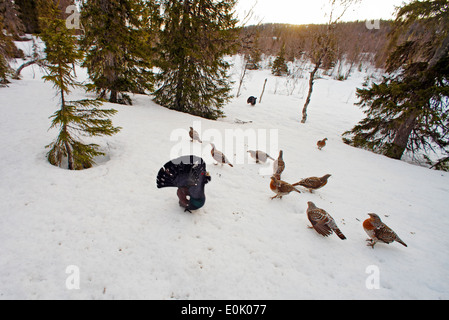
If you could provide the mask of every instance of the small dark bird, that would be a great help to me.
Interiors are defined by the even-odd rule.
[[[233,166],[222,152],[218,151],[213,143],[211,143],[212,148],[211,153],[212,157],[220,164],[227,164],[232,167],[234,167]]]
[[[178,188],[177,194],[179,199],[180,206],[190,213],[201,208],[205,205],[206,198],[205,193],[205,185],[212,180],[209,174],[206,170],[206,164],[203,159],[195,156],[184,156],[169,162],[162,168],[160,170],[157,177],[157,188],[175,187]]]
[[[326,146],[326,141],[328,140],[326,137],[325,139],[318,141],[317,144],[318,149],[321,150]]]
[[[285,169],[285,163],[283,159],[283,153],[282,149],[279,153],[279,155],[278,159],[274,161],[273,168],[274,169],[273,173],[275,177],[279,180],[281,179],[281,175]]]
[[[388,244],[389,244],[395,241],[398,242],[404,246],[407,247],[407,246],[399,237],[395,232],[382,222],[378,215],[373,213],[369,213],[370,218],[363,222],[363,228],[370,238],[366,240],[370,243],[366,244],[374,249],[374,245],[378,242],[382,242]]]
[[[189,135],[191,139],[191,142],[198,141],[200,143],[202,143],[202,140],[201,140],[199,135],[197,131],[195,131],[191,126],[190,128]]]
[[[302,193],[300,191],[288,183],[284,181],[277,179],[274,175],[273,177],[272,175],[270,184],[270,188],[275,194],[276,192],[276,196],[272,197],[271,200],[275,199],[276,198],[282,199],[282,197],[289,194],[294,191],[300,193]]]
[[[301,186],[308,189],[310,193],[313,193],[313,190],[317,190],[323,187],[327,184],[328,180],[328,178],[332,176],[328,174],[320,178],[318,177],[312,177],[304,179],[297,183],[293,184],[293,186]]]
[[[256,160],[256,163],[266,163],[268,159],[275,160],[271,156],[266,153],[262,151],[255,151],[249,150],[251,151],[248,151],[253,159]]]
[[[248,98],[247,103],[253,105],[251,106],[255,106],[257,102],[257,98],[253,96],[252,96]]]
[[[312,228],[316,230],[320,234],[325,237],[330,236],[334,231],[340,239],[345,240],[346,238],[338,227],[334,219],[324,210],[316,207],[313,202],[308,202],[308,206],[307,213],[309,221],[312,223]]]

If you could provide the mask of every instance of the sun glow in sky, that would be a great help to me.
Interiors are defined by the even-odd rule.
[[[329,5],[329,0],[239,0],[236,8],[240,21],[254,5],[252,18],[247,25],[256,24],[260,22],[265,23],[311,24],[320,24],[328,21]],[[400,6],[404,3],[408,3],[411,1],[397,0],[363,0],[358,3],[351,6],[342,18],[343,21],[360,21],[380,19],[393,19],[395,16],[395,7]]]

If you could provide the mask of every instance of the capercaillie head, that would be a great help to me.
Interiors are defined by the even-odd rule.
[[[373,213],[369,213],[371,224],[375,227],[381,226],[382,224],[382,222],[380,218],[377,214]]]

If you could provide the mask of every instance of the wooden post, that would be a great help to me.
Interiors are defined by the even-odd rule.
[[[262,103],[262,100],[266,86],[267,82],[267,79],[265,79],[264,86],[263,85],[263,90],[259,99],[259,103]]]

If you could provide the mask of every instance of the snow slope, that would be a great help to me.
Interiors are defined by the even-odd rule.
[[[23,78],[0,90],[0,299],[449,299],[449,220],[447,209],[449,190],[449,174],[390,159],[345,145],[340,135],[361,120],[362,114],[353,104],[355,88],[363,82],[364,74],[357,74],[344,83],[326,78],[318,80],[309,110],[309,121],[304,126],[298,122],[308,79],[298,79],[297,88],[290,96],[285,78],[275,78],[267,71],[251,71],[247,76],[242,96],[233,100],[225,109],[227,118],[214,122],[171,111],[156,105],[147,96],[134,96],[134,107],[104,104],[120,111],[113,119],[114,125],[124,127],[115,137],[95,139],[108,154],[91,170],[74,172],[54,167],[47,163],[45,146],[56,137],[56,131],[48,131],[51,116],[57,107],[57,99],[51,85],[42,81],[39,69],[27,68],[23,73]],[[159,169],[183,148],[204,157],[213,180],[206,188],[207,201],[205,207],[193,214],[184,213],[178,205],[175,189],[156,189],[156,176]],[[292,183],[309,176],[332,175],[326,187],[312,194],[305,192],[273,200],[266,168],[249,159],[235,162],[244,152],[230,136],[239,133],[258,133],[259,147],[277,156],[277,148],[284,150],[286,169],[282,179]],[[397,243],[376,245],[374,250],[366,246],[362,222],[369,212],[376,212],[408,245],[408,249]],[[307,200],[331,213],[348,239],[343,242],[335,235],[325,239],[309,228],[306,214]],[[207,141],[215,141],[235,163],[235,167],[212,165]],[[245,103],[249,95],[259,96],[265,77],[268,81],[262,104],[251,107]],[[190,126],[198,128],[205,141],[203,145],[191,145],[187,133]],[[380,289],[370,289],[371,277],[378,271]],[[316,147],[316,141],[325,137],[329,139],[327,147],[320,152]],[[70,280],[78,274],[79,270],[79,289],[72,289]],[[76,98],[84,97],[85,93],[78,91],[72,95]],[[244,125],[235,123],[235,119],[253,122]],[[255,148],[250,140],[244,140],[250,150]],[[233,71],[237,78],[238,63]],[[86,78],[80,69],[79,76]]]

